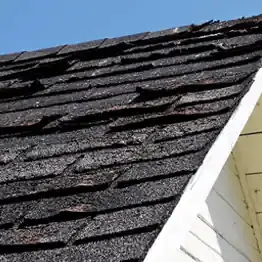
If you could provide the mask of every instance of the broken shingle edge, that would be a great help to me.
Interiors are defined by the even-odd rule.
[[[239,136],[252,113],[259,98],[262,92],[262,68],[260,68],[255,76],[254,81],[249,90],[242,99],[226,125],[221,132],[213,144],[211,148],[205,157],[203,162],[194,176],[192,177],[184,191],[177,205],[153,244],[149,250],[144,262],[173,262],[176,260],[180,246],[184,241],[201,207],[207,198],[217,179]]]

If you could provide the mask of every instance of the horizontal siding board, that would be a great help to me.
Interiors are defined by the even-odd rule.
[[[227,241],[240,250],[246,250],[247,253],[252,252],[257,247],[257,243],[252,228],[222,199],[216,192],[212,190],[210,194],[199,215],[201,219],[205,221],[216,230],[216,232],[223,236]]]

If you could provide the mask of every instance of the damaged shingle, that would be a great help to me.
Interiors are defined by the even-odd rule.
[[[143,260],[149,249],[178,202],[189,180],[202,164],[205,156],[241,100],[248,90],[261,63],[261,41],[262,17],[258,16],[226,22],[209,21],[200,25],[193,25],[154,32],[150,32],[117,38],[96,40],[84,43],[0,56],[0,261],[55,261],[138,262]]]

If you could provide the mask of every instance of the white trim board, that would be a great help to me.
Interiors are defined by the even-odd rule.
[[[259,69],[249,90],[242,99],[226,125],[221,132],[205,157],[202,164],[196,173],[189,182],[180,200],[150,249],[144,261],[145,262],[172,262],[176,261],[177,253],[186,236],[193,224],[202,205],[203,205],[218,177],[240,134],[248,120],[262,92],[262,69]]]

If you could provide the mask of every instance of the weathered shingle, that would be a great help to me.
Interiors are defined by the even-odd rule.
[[[15,60],[17,58],[23,53],[21,52],[17,53],[7,54],[0,55],[0,64],[5,63],[11,62]]]
[[[56,46],[58,47],[54,47],[43,49],[38,50],[29,52],[25,52],[22,54],[17,58],[16,58],[15,62],[20,62],[25,60],[29,60],[42,58],[54,55],[60,50],[64,47],[62,46]]]
[[[17,262],[28,261],[99,261],[137,262],[142,260],[179,200],[189,180],[199,167],[212,144],[249,88],[260,65],[262,51],[261,16],[225,22],[213,21],[201,24],[110,39],[103,39],[80,44],[69,45],[28,52],[0,56],[0,260]]]
[[[96,40],[88,42],[82,43],[71,45],[67,45],[62,48],[58,53],[58,55],[61,55],[68,54],[76,52],[85,51],[91,50],[100,46],[105,40],[106,39],[102,39],[100,40]]]

